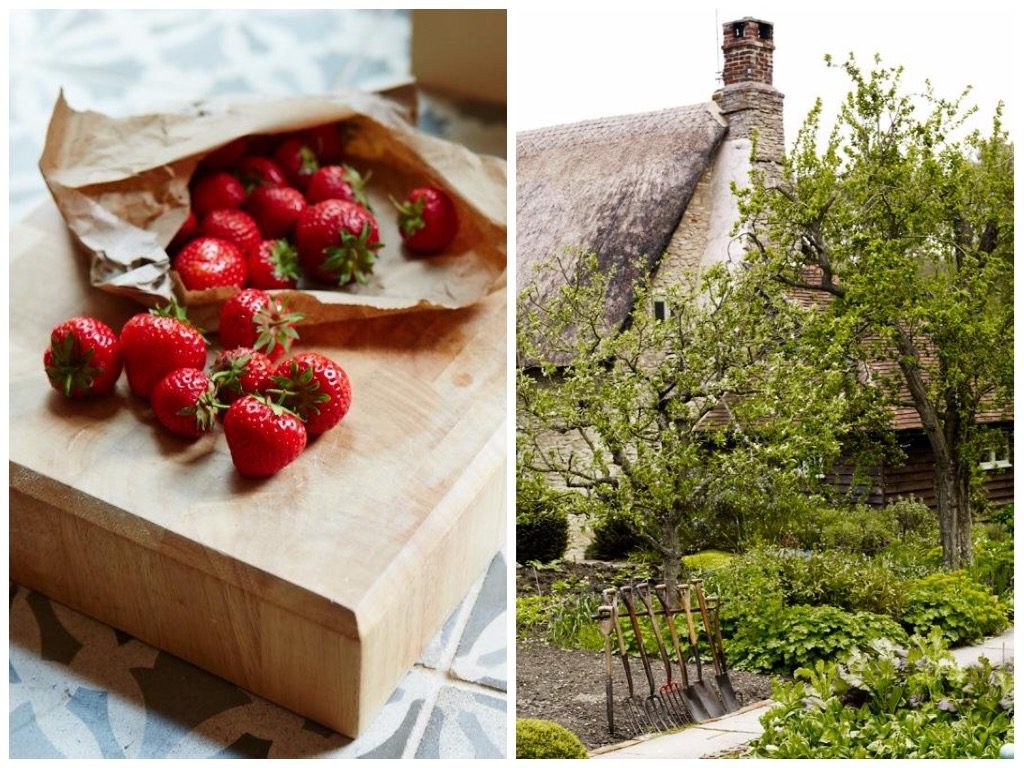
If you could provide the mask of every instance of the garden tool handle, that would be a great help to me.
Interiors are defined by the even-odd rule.
[[[676,658],[681,670],[681,680],[684,687],[688,687],[689,683],[685,660],[681,651],[678,634],[667,596],[667,589],[665,584],[655,584],[654,590],[656,595],[664,610],[667,620],[671,639],[676,656]]]
[[[724,644],[720,628],[719,617],[719,612],[721,603],[721,599],[719,595],[714,595],[709,601],[713,599],[713,623],[715,635],[715,641],[717,646],[721,666],[723,673],[727,672],[727,667],[725,655]]]
[[[634,696],[634,686],[631,671],[628,660],[624,641],[618,615],[618,592],[614,589],[604,590],[604,595],[611,605],[612,621],[616,636],[619,653],[625,672],[630,697]]]
[[[693,651],[694,661],[697,669],[698,681],[703,683],[703,665],[699,650],[698,639],[692,615],[690,601],[688,585],[678,585],[678,588],[687,622],[689,633],[690,644]]]
[[[709,645],[711,652],[714,669],[717,676],[723,674],[712,630],[711,623],[702,586],[702,579],[692,579],[691,584],[694,589]]]
[[[649,592],[650,586],[644,582],[636,585],[637,593],[644,605],[651,622],[653,631],[657,640],[657,643],[662,661],[666,669],[667,677],[667,685],[672,685],[673,679],[671,664],[652,605]]]
[[[621,587],[620,592],[626,605],[630,620],[637,642],[641,660],[649,685],[652,697],[656,694],[656,689],[653,674],[643,641],[642,632],[635,611],[631,596],[632,591],[632,587]]]

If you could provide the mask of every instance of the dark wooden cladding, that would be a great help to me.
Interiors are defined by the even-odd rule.
[[[903,465],[875,467],[868,474],[869,482],[858,485],[853,494],[858,501],[877,507],[904,498],[914,496],[933,509],[937,506],[934,484],[934,464],[931,450],[926,437],[922,432],[913,431],[900,433],[900,442],[906,455]],[[995,505],[1011,504],[1014,499],[1013,466],[984,471],[984,485],[989,501]],[[849,494],[853,478],[853,467],[840,465],[826,478],[839,494]],[[1012,447],[1013,433],[1012,424],[1000,424],[1000,428],[1007,434],[1011,445],[1011,462],[1013,454]]]

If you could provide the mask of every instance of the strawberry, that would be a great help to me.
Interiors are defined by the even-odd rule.
[[[247,347],[263,352],[273,360],[281,357],[298,337],[294,324],[303,318],[299,313],[288,313],[281,300],[261,290],[249,288],[237,293],[224,302],[220,311],[219,334],[223,348]]]
[[[243,256],[247,258],[258,249],[262,238],[259,227],[256,222],[249,214],[237,209],[219,209],[210,212],[203,218],[200,227],[203,236],[229,242],[236,246]]]
[[[193,182],[191,193],[192,208],[200,217],[213,210],[228,208],[239,208],[246,198],[245,189],[239,180],[229,173],[222,171],[204,176]]]
[[[201,237],[187,244],[174,259],[173,265],[185,287],[189,290],[201,290],[217,287],[244,287],[247,275],[245,258],[240,250],[233,244],[224,240],[206,237]]]
[[[327,200],[308,207],[299,217],[295,226],[295,238],[301,264],[316,279],[338,283],[343,286],[355,280],[363,284],[367,283],[367,276],[372,273],[377,250],[384,246],[379,241],[378,227],[375,217],[363,207],[355,203],[339,200]]]
[[[225,435],[234,465],[241,475],[253,478],[268,477],[279,471],[296,459],[304,450],[307,440],[307,432],[301,421],[295,414],[280,406],[254,395],[248,395],[232,403],[225,416],[224,421]]]
[[[202,370],[195,368],[178,368],[164,376],[153,389],[150,398],[150,404],[158,421],[171,432],[185,437],[196,438],[212,428],[215,423],[218,405],[215,399],[215,388],[213,383]]]
[[[306,199],[300,191],[290,187],[264,188],[256,188],[250,195],[245,208],[251,213],[264,237],[272,239],[286,236],[291,230],[297,218],[307,207]]]
[[[168,246],[168,250],[172,252],[178,251],[194,237],[199,233],[199,227],[198,220],[194,212],[190,209],[185,220]]]
[[[228,168],[233,165],[244,156],[248,148],[248,137],[240,137],[217,148],[203,158],[200,163],[200,167],[207,169],[214,169],[219,170]]]
[[[329,123],[300,131],[298,137],[308,146],[312,149],[318,160],[322,164],[332,163],[340,160],[343,152],[343,138],[341,125],[335,123]]]
[[[205,367],[207,344],[201,333],[187,322],[184,309],[173,303],[163,309],[135,315],[126,322],[121,331],[120,340],[126,375],[132,392],[139,397],[148,398],[156,384],[170,372],[179,368],[201,368]]]
[[[399,203],[392,198],[392,202],[399,211],[399,228],[404,244],[408,249],[417,253],[433,254],[444,250],[454,238],[458,229],[458,220],[454,204],[449,196],[441,190],[433,187],[423,187],[412,190],[404,203]]]
[[[371,210],[365,191],[365,185],[371,176],[369,172],[364,178],[353,168],[347,165],[331,165],[322,167],[314,173],[310,180],[306,192],[309,203],[316,203],[331,199],[345,200],[358,203]]]
[[[50,345],[43,357],[45,370],[53,388],[70,398],[109,394],[114,388],[123,368],[121,346],[115,332],[104,323],[94,318],[86,317],[75,317],[60,324],[51,330]]]
[[[275,368],[274,363],[265,354],[246,347],[238,347],[233,349],[221,351],[215,359],[211,368],[213,380],[217,387],[217,400],[228,405],[246,394],[261,394],[273,386],[272,378]]]
[[[320,167],[314,150],[310,147],[300,138],[291,138],[285,140],[277,149],[274,154],[274,158],[284,172],[289,182],[298,189],[304,190],[311,177]]]
[[[275,392],[280,395],[280,403],[302,417],[309,435],[319,435],[334,427],[347,413],[351,404],[351,385],[346,372],[334,361],[317,352],[306,352],[281,363],[275,372],[274,379],[276,386]]]
[[[247,264],[248,276],[248,285],[253,288],[268,289],[284,289],[297,287],[300,272],[297,253],[294,248],[286,239],[264,240],[255,254],[250,257]]]
[[[250,194],[256,189],[263,187],[282,187],[287,186],[287,180],[285,174],[277,163],[269,157],[257,156],[249,156],[241,159],[235,169],[235,175],[242,183],[246,192]]]

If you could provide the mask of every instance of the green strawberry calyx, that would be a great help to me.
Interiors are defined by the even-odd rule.
[[[200,394],[195,404],[185,407],[178,411],[178,415],[183,416],[195,415],[197,429],[201,432],[207,432],[216,424],[217,414],[220,410],[224,410],[228,407],[217,400],[217,394],[219,390],[216,384],[211,383],[207,390]]]
[[[300,421],[304,421],[301,415],[287,405],[281,402],[280,398],[276,401],[269,395],[273,393],[277,394],[275,390],[271,390],[262,394],[248,395],[252,398],[267,406],[276,417],[288,415],[299,419]]]
[[[414,234],[425,227],[426,223],[423,216],[424,208],[424,198],[420,197],[414,200],[409,200],[404,203],[400,203],[393,197],[389,196],[392,203],[399,213],[398,221],[399,227],[403,234],[408,237]]]
[[[252,354],[246,353],[235,357],[227,357],[218,365],[224,365],[213,372],[209,379],[214,383],[216,397],[219,401],[222,392],[240,395],[244,393],[241,380],[248,372],[248,367]]]
[[[93,349],[82,350],[73,334],[69,333],[60,339],[51,337],[52,363],[44,368],[51,381],[59,385],[65,396],[70,397],[77,392],[88,392],[92,387],[95,377],[103,371],[91,364],[94,353]]]
[[[270,248],[269,260],[271,265],[274,277],[279,280],[298,280],[301,276],[299,261],[296,249],[286,239],[278,239]]]
[[[303,314],[296,312],[288,312],[284,303],[273,299],[269,304],[261,308],[254,314],[252,319],[257,328],[257,338],[253,345],[253,349],[269,354],[280,344],[286,352],[293,344],[299,337],[294,325],[305,318]]]
[[[149,309],[149,314],[158,317],[166,317],[174,319],[186,326],[196,331],[208,345],[209,341],[205,336],[205,331],[201,328],[193,323],[187,316],[186,307],[179,305],[176,299],[172,297],[167,304]]]
[[[299,151],[299,160],[300,158],[299,173],[302,175],[310,175],[316,172],[319,168],[319,164],[315,153],[310,147],[303,145]]]
[[[309,414],[320,414],[320,404],[329,402],[332,398],[328,393],[321,391],[319,381],[314,376],[314,371],[312,367],[305,367],[300,371],[298,365],[295,361],[291,361],[288,375],[272,376],[277,388],[267,390],[266,394],[278,396],[276,402],[299,416],[305,422]]]
[[[361,175],[357,170],[350,166],[344,165],[344,170],[342,175],[344,180],[351,188],[354,200],[372,213],[372,209],[365,191],[366,186],[372,176],[372,171],[368,171],[365,175]]]
[[[321,264],[321,270],[337,275],[339,285],[344,286],[354,280],[364,285],[368,282],[367,278],[373,271],[373,266],[376,260],[376,251],[383,247],[383,243],[368,243],[371,231],[369,221],[364,221],[361,231],[357,236],[343,227],[339,234],[341,244],[323,249],[327,256]]]

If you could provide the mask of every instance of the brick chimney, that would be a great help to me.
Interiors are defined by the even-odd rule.
[[[713,96],[730,125],[729,138],[749,139],[753,130],[758,132],[758,160],[769,163],[780,162],[784,152],[783,115],[782,107],[783,96],[773,85],[774,25],[770,22],[747,17],[723,24],[723,43],[724,65],[722,75],[723,86]]]

